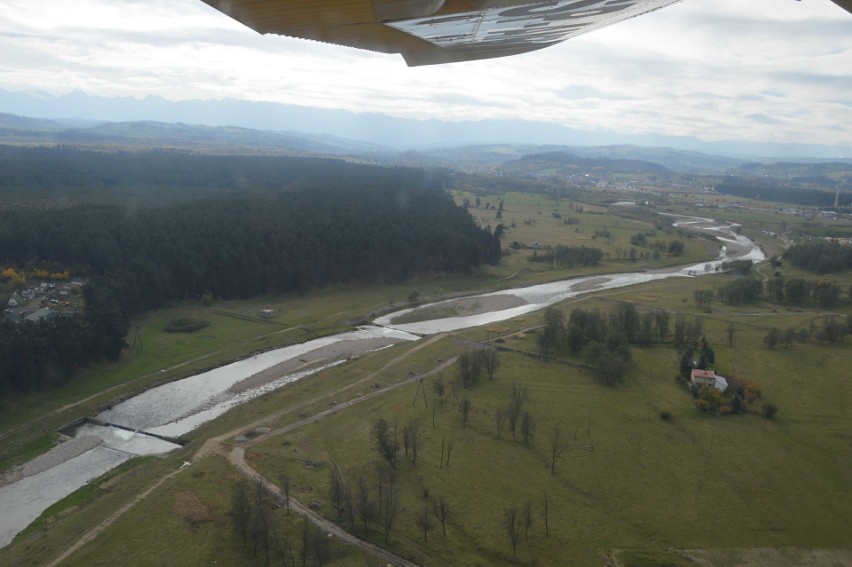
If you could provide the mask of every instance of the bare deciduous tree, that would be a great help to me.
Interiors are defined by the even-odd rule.
[[[502,431],[505,425],[507,414],[506,410],[500,407],[495,413],[495,421],[497,436],[498,440],[500,437],[501,439]]]
[[[489,380],[493,380],[500,363],[498,354],[496,349],[490,348],[483,351],[483,356],[484,366],[489,379]]]
[[[528,538],[528,533],[531,526],[533,525],[535,517],[534,516],[534,506],[531,501],[527,500],[524,505],[521,515],[521,521],[524,528],[525,542]]]
[[[398,491],[395,485],[395,476],[392,474],[385,485],[384,504],[382,512],[382,522],[384,537],[384,541],[387,542],[392,529],[398,506]]]
[[[358,515],[362,522],[365,531],[369,530],[369,523],[375,519],[376,512],[375,507],[375,503],[370,496],[368,484],[365,477],[362,475],[356,479],[356,486],[357,490],[356,495]]]
[[[522,418],[521,427],[521,432],[523,441],[525,444],[529,444],[533,437],[535,432],[536,426],[535,421],[529,411],[525,411]]]
[[[259,477],[254,483],[251,496],[252,500],[252,511],[249,529],[249,534],[253,543],[254,553],[256,557],[259,544],[264,551],[266,562],[268,565],[271,528],[272,504],[270,494]]]
[[[560,423],[556,423],[551,430],[549,439],[549,443],[551,451],[551,463],[550,470],[551,474],[555,474],[555,465],[557,460],[561,453],[562,449],[561,443],[562,437],[562,428]]]
[[[478,350],[465,352],[459,355],[457,360],[459,377],[463,388],[467,389],[478,384],[485,361],[485,350]]]
[[[508,541],[512,549],[513,554],[513,558],[516,558],[516,551],[520,536],[520,526],[518,509],[514,506],[505,510],[502,525]]]
[[[528,398],[528,393],[526,388],[515,382],[512,387],[509,404],[506,410],[506,415],[509,422],[510,430],[514,438],[516,434],[518,424],[521,417],[521,411],[525,402]]]
[[[459,411],[461,412],[463,421],[463,428],[465,428],[469,420],[471,408],[472,405],[470,399],[466,396],[459,402]]]
[[[429,514],[429,506],[424,506],[421,512],[417,514],[416,518],[416,522],[419,528],[423,530],[424,538],[424,542],[428,542],[428,533],[434,526],[434,521]]]
[[[443,535],[446,535],[446,524],[451,512],[448,504],[444,495],[438,495],[431,498],[433,512],[435,516],[441,524],[442,526]]]
[[[391,425],[383,418],[379,418],[372,428],[372,434],[377,450],[382,458],[395,469],[398,457],[398,449],[399,449],[397,425],[396,421]]]
[[[251,502],[250,493],[248,485],[245,481],[241,480],[232,486],[231,500],[228,515],[231,519],[231,524],[234,531],[242,540],[245,547],[247,541],[251,516]]]
[[[344,497],[344,484],[340,473],[337,467],[332,464],[329,470],[329,496],[333,506],[337,509],[339,515],[343,514],[343,508],[342,501]]]
[[[420,428],[418,420],[411,420],[409,423],[409,444],[412,450],[412,466],[416,466],[418,451],[421,441]]]
[[[287,514],[289,514],[290,508],[290,478],[289,473],[285,471],[280,474],[280,480],[285,499],[285,507]]]
[[[288,533],[286,522],[276,522],[276,526],[273,530],[272,537],[275,549],[284,566],[295,566],[295,555],[292,541]]]
[[[350,526],[355,527],[355,521],[356,517],[355,510],[353,493],[351,485],[345,482],[345,479],[342,479],[345,509]]]
[[[445,385],[444,380],[442,375],[439,375],[432,380],[432,388],[434,393],[439,396],[440,403],[443,405],[443,396],[445,392]]]
[[[332,554],[331,543],[329,539],[323,531],[319,529],[313,529],[311,536],[311,545],[315,562],[320,567],[332,559]]]

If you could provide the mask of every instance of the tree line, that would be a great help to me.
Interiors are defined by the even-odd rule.
[[[797,266],[818,274],[823,274],[843,271],[852,268],[852,247],[842,246],[836,241],[829,241],[819,240],[799,244],[792,246],[784,253],[783,258]]]
[[[554,269],[581,267],[594,266],[598,264],[604,255],[602,250],[593,247],[581,246],[566,246],[560,244],[553,248],[548,247],[540,251],[536,251],[533,257],[527,259],[533,262],[538,262],[548,264]]]

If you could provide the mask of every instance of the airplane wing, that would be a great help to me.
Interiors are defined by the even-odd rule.
[[[409,67],[507,56],[540,49],[593,30],[676,3],[681,0],[202,0],[211,6],[262,34],[276,34],[337,44],[385,53],[401,53]]]

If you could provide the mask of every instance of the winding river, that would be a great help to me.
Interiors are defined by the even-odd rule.
[[[736,259],[764,260],[763,252],[750,240],[736,233],[731,225],[720,224],[712,219],[679,216],[677,224],[714,236],[723,244],[719,257],[708,263],[642,272],[589,276],[445,301],[392,313],[356,330],[262,353],[200,374],[154,388],[118,404],[96,416],[100,421],[119,425],[127,429],[89,424],[78,427],[74,438],[8,474],[5,484],[0,484],[0,547],[5,546],[48,507],[97,477],[135,456],[167,453],[180,445],[145,434],[152,433],[168,437],[178,437],[217,417],[233,407],[367,351],[380,349],[402,341],[416,341],[422,336],[474,327],[506,320],[541,309],[578,295],[674,277],[692,277],[714,272],[721,262]],[[466,306],[471,314],[435,319],[423,319],[430,313],[450,310]]]

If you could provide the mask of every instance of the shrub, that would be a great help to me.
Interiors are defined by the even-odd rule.
[[[705,400],[701,399],[697,399],[693,401],[694,405],[699,411],[703,412],[707,412],[710,408],[710,403]]]
[[[664,421],[669,421],[672,419],[672,415],[670,411],[665,409],[661,410],[660,410],[658,414],[660,418]]]
[[[197,320],[186,318],[180,318],[170,322],[166,329],[167,332],[174,333],[178,332],[187,333],[195,332],[209,326],[209,321]]]
[[[777,412],[777,408],[774,404],[766,403],[762,407],[762,414],[764,418],[770,419],[774,418],[774,417]]]

